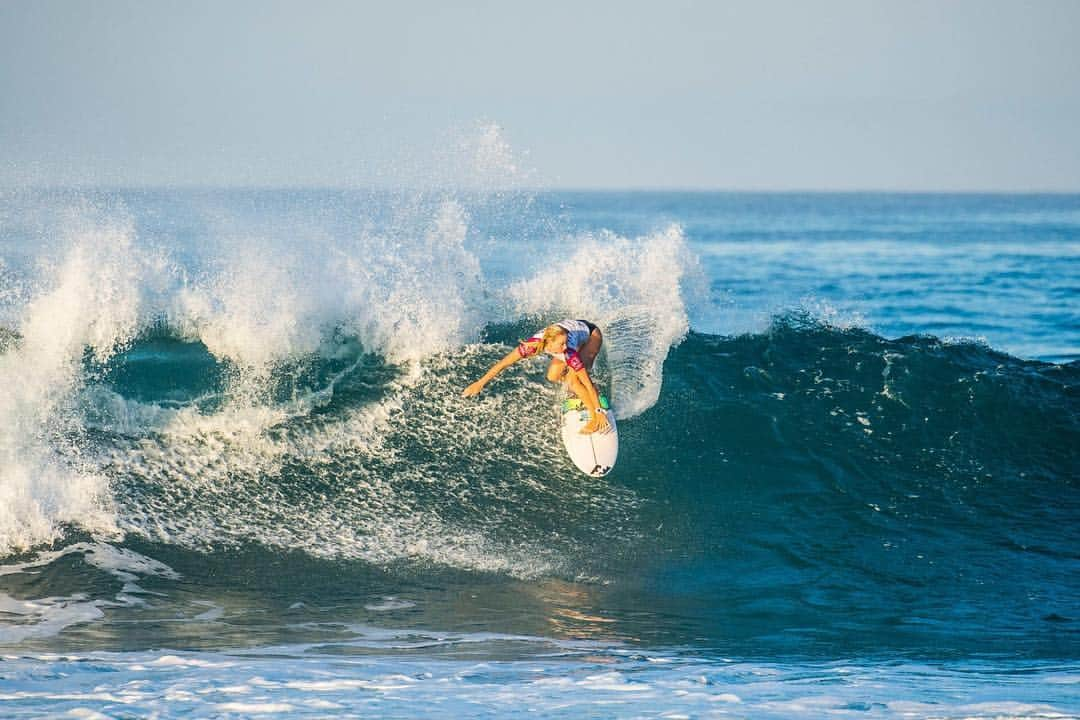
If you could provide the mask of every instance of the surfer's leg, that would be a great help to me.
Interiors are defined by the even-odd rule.
[[[587,397],[587,391],[576,373],[570,375],[566,380],[568,389],[572,394],[579,398],[583,398]]]
[[[599,405],[600,401],[598,395],[589,391],[581,380],[579,374],[573,372],[567,380],[568,387],[577,397],[582,399],[591,398],[584,401],[590,406],[591,412],[593,403]],[[588,423],[579,431],[584,434],[590,434],[608,426],[608,421],[600,411],[595,411]]]
[[[591,333],[587,341],[579,348],[578,353],[587,370],[591,370],[593,365],[602,345],[603,340],[601,332],[598,328],[594,328]]]

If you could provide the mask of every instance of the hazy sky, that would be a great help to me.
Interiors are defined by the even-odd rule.
[[[478,122],[496,122],[533,184],[575,187],[774,189],[960,189],[1080,191],[1080,1],[710,2],[155,2],[0,0],[0,184],[69,184],[352,185],[397,181],[438,153],[451,152]]]

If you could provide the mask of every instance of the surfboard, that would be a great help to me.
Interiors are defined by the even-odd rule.
[[[589,434],[581,434],[580,430],[589,422],[590,413],[581,400],[577,398],[568,398],[561,403],[561,436],[567,452],[576,467],[586,474],[595,477],[603,477],[614,467],[618,453],[618,434],[614,414],[610,408],[600,410],[606,414],[609,424],[609,429]],[[602,398],[602,406],[607,404],[606,398]]]

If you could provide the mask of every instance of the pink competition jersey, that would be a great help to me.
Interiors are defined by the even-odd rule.
[[[579,348],[588,340],[592,331],[596,326],[586,321],[573,319],[567,319],[554,323],[567,331],[567,344],[565,353],[547,353],[563,361],[571,368],[579,371],[585,367],[578,353]],[[542,329],[519,344],[517,350],[522,358],[537,354],[543,335],[544,330]]]

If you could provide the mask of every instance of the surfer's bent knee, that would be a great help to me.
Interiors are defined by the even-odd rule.
[[[565,379],[567,367],[565,363],[554,358],[549,365],[546,376],[549,381],[553,383],[559,383],[564,381]]]

